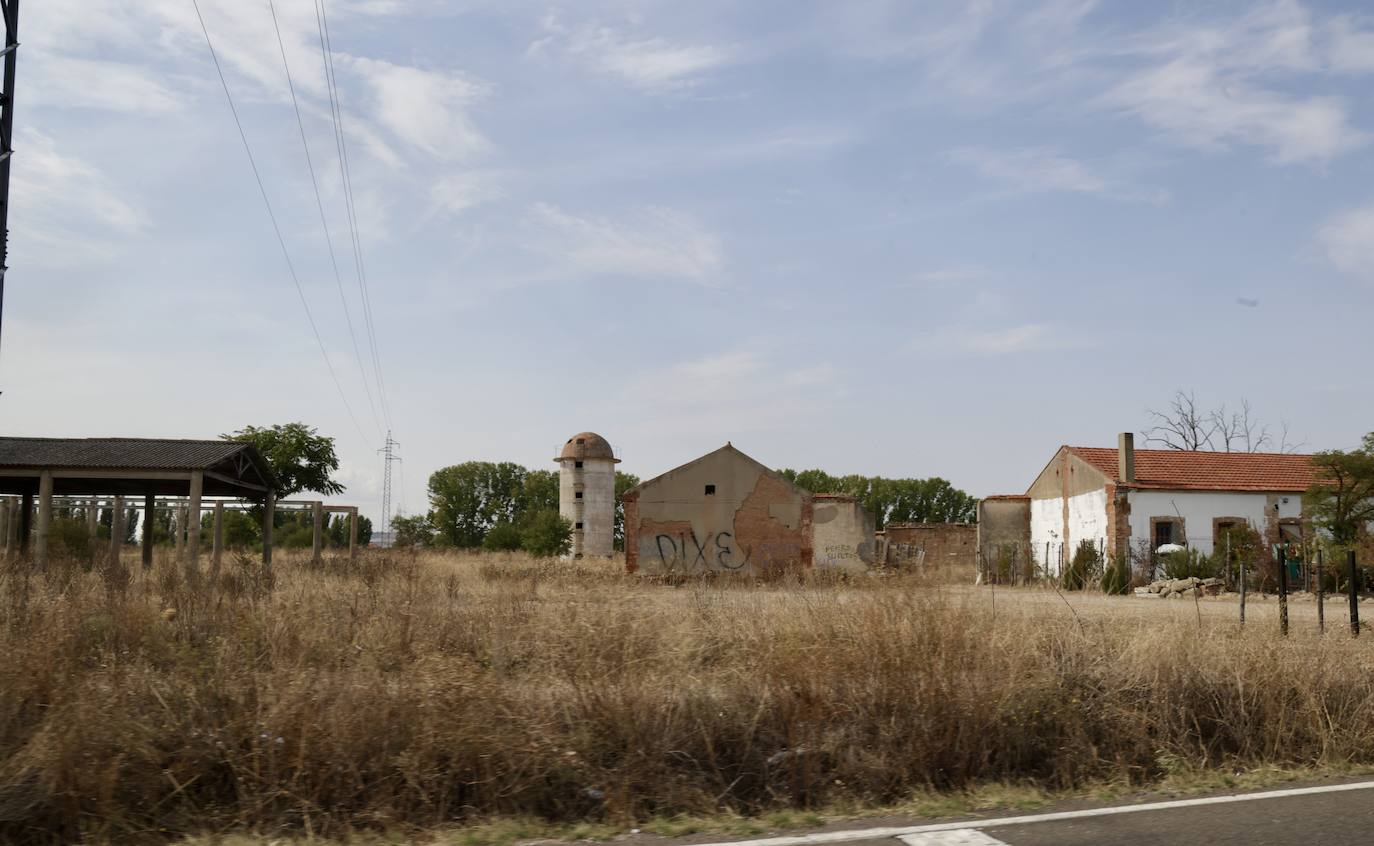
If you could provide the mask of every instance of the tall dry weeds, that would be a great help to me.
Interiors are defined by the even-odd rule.
[[[496,814],[631,821],[655,814],[813,805],[839,799],[886,803],[927,788],[959,788],[990,780],[1033,780],[1053,788],[1104,779],[1146,782],[1177,766],[1313,765],[1374,760],[1374,688],[1370,644],[1333,636],[1281,639],[1255,628],[1241,634],[1232,623],[1099,614],[1077,621],[1061,608],[936,588],[905,578],[846,584],[655,584],[626,577],[616,570],[498,557],[427,555],[334,560],[319,568],[288,557],[268,585],[251,558],[228,561],[214,590],[189,591],[171,563],[92,572],[64,562],[39,575],[11,565],[0,578],[0,839],[16,842],[158,838],[234,828],[338,835],[357,828],[421,827]]]

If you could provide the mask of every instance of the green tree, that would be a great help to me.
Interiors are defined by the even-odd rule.
[[[1325,529],[1338,546],[1350,546],[1356,543],[1365,527],[1374,520],[1374,432],[1364,437],[1361,447],[1349,451],[1329,450],[1316,453],[1312,459],[1316,469],[1316,481],[1306,494],[1305,514],[1309,514],[1319,527]]]
[[[480,547],[488,530],[499,522],[515,522],[522,510],[521,505],[525,500],[527,471],[519,465],[508,462],[495,463],[472,461],[443,468],[431,474],[428,485],[431,508],[429,518],[437,536],[447,545],[463,548]]]
[[[814,493],[839,493],[853,496],[874,516],[876,527],[880,530],[890,523],[916,523],[973,522],[976,518],[976,499],[942,478],[916,479],[893,479],[855,475],[837,477],[817,469],[798,471],[783,469],[779,474],[800,487]]]
[[[358,518],[358,536],[357,541],[360,546],[366,546],[370,544],[373,532],[373,525],[371,519],[359,513]]]
[[[555,510],[547,509],[532,515],[522,532],[522,544],[525,550],[538,557],[550,557],[567,554],[571,547],[572,525]]]
[[[560,479],[558,471],[546,470],[526,470],[522,485],[522,493],[517,506],[517,513],[532,513],[548,509],[559,509]]]
[[[487,533],[483,543],[483,548],[490,551],[512,551],[520,549],[523,544],[523,537],[522,530],[513,523],[501,522],[493,526]]]
[[[636,475],[616,471],[615,475],[614,488],[614,496],[615,504],[613,530],[613,547],[617,550],[624,550],[625,537],[624,522],[624,505],[623,500],[625,493],[639,484],[640,480]]]
[[[391,528],[393,536],[392,545],[398,547],[429,546],[433,545],[435,533],[428,515],[414,515],[410,516],[396,515],[391,519]]]
[[[339,465],[334,439],[317,433],[316,429],[299,422],[267,427],[248,426],[231,434],[222,435],[224,439],[252,443],[263,456],[276,479],[276,495],[285,498],[302,491],[312,491],[327,496],[341,494],[346,488],[331,477]]]

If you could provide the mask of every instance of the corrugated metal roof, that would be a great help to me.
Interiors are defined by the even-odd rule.
[[[206,470],[245,450],[251,450],[257,466],[263,468],[260,458],[248,443],[219,440],[195,440],[108,438],[61,439],[50,438],[0,437],[0,467],[36,467],[56,469],[191,470]]]

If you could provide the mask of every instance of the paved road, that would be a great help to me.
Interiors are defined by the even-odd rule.
[[[1216,797],[1157,803],[1166,806],[1145,811],[1151,804],[1131,806],[1033,814],[995,820],[885,828],[872,831],[830,831],[808,835],[791,835],[744,842],[758,846],[819,846],[824,843],[851,846],[1085,846],[1174,846],[1178,844],[1201,844],[1205,846],[1367,846],[1374,843],[1374,782],[1359,782],[1334,791],[1331,785],[1261,792],[1239,801]]]

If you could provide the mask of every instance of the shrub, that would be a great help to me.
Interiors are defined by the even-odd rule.
[[[1063,587],[1067,590],[1083,590],[1100,568],[1102,559],[1097,547],[1092,541],[1085,540],[1080,543],[1063,575]]]
[[[1166,553],[1160,556],[1160,563],[1164,577],[1172,579],[1180,579],[1192,577],[1209,578],[1216,575],[1218,567],[1209,556],[1202,554],[1199,550],[1190,548],[1178,552]]]
[[[490,551],[514,551],[520,549],[524,543],[521,530],[512,523],[502,522],[494,525],[488,532],[483,542],[483,548]]]
[[[531,554],[538,557],[550,557],[567,554],[571,548],[572,525],[555,510],[548,509],[539,512],[532,516],[521,533],[523,548]]]

